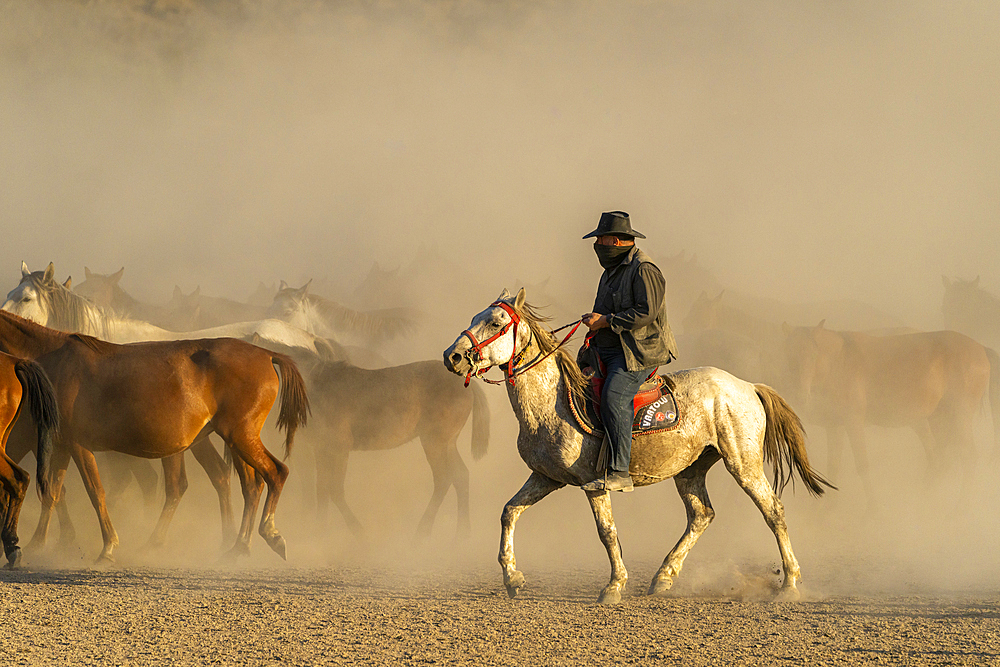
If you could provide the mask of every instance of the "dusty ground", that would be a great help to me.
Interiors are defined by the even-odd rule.
[[[979,665],[1000,663],[1000,593],[819,598],[808,594],[800,603],[774,603],[762,595],[681,596],[656,600],[641,595],[645,567],[632,572],[635,584],[621,606],[599,607],[593,601],[606,576],[604,571],[530,572],[523,599],[508,600],[495,568],[456,573],[419,570],[390,573],[371,567],[305,569],[289,568],[238,570],[126,568],[98,571],[86,569],[46,569],[5,572],[0,576],[0,643],[6,664],[302,664],[403,665],[446,664],[478,665],[665,664],[928,664]]]

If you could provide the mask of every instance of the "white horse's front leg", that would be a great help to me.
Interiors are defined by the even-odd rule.
[[[611,578],[609,584],[603,590],[598,600],[598,604],[614,604],[621,601],[621,593],[624,589],[628,576],[621,554],[621,550],[616,527],[614,522],[609,491],[588,491],[586,494],[594,514],[600,538],[607,551],[611,565]]]
[[[520,490],[508,501],[504,508],[501,518],[501,535],[500,548],[498,560],[503,570],[504,584],[510,597],[514,598],[525,582],[523,574],[516,570],[516,561],[514,556],[513,537],[515,523],[522,512],[545,497],[551,492],[560,488],[565,485],[537,473],[532,473]]]

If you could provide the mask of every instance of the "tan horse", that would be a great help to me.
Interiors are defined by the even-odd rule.
[[[231,450],[243,486],[245,503],[242,523],[233,553],[247,553],[260,490],[254,471],[269,487],[259,531],[269,546],[284,558],[286,544],[274,524],[274,511],[289,469],[265,449],[260,437],[261,428],[280,391],[282,402],[276,425],[286,431],[286,453],[290,449],[296,429],[307,421],[308,403],[302,378],[291,358],[229,338],[154,342],[117,345],[79,334],[68,334],[46,328],[4,311],[0,311],[0,346],[6,352],[39,361],[55,387],[62,421],[51,461],[54,474],[51,492],[44,494],[36,541],[44,542],[54,499],[58,497],[70,458],[76,463],[100,521],[104,544],[99,560],[112,560],[118,538],[108,514],[93,451],[110,450],[147,458],[162,458],[178,454],[207,433],[216,432]]]
[[[29,482],[29,475],[6,454],[6,444],[25,401],[29,406],[29,412],[37,434],[37,477],[39,489],[43,492],[47,489],[54,434],[58,428],[58,409],[52,385],[41,366],[34,362],[0,353],[0,455],[0,513],[2,517],[2,539],[8,568],[14,568],[20,559],[20,550],[18,546],[17,525],[20,511]]]
[[[947,464],[942,447],[951,444],[969,474],[974,456],[973,426],[989,389],[996,439],[1000,443],[1000,359],[995,352],[956,332],[944,331],[884,336],[828,330],[823,323],[815,327],[784,327],[789,365],[797,384],[799,404],[804,416],[828,428],[831,477],[837,472],[845,436],[851,443],[858,473],[871,500],[875,498],[868,471],[866,425],[912,428],[918,435],[932,464]]]
[[[489,437],[489,410],[485,395],[478,386],[466,392],[462,382],[436,361],[423,361],[394,367],[372,370],[359,368],[344,362],[322,362],[314,365],[307,375],[313,403],[320,407],[321,441],[316,444],[317,474],[317,506],[322,518],[331,500],[338,507],[349,527],[356,535],[362,532],[361,525],[347,504],[344,489],[348,460],[351,452],[394,449],[419,438],[433,475],[434,491],[418,527],[418,536],[429,536],[436,515],[447,492],[454,486],[458,502],[458,532],[466,535],[471,527],[469,509],[470,491],[468,470],[457,449],[458,436],[472,414],[472,455],[477,461],[486,454]]]

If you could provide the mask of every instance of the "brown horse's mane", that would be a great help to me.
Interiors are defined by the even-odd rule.
[[[78,333],[69,334],[68,338],[79,341],[92,350],[96,352],[104,352],[114,347],[117,347],[117,345],[104,341],[89,335]]]
[[[558,342],[552,332],[542,326],[546,322],[551,321],[549,317],[542,315],[539,309],[526,302],[516,310],[522,319],[530,328],[543,354],[553,353],[571,391],[580,398],[584,398],[589,390],[589,382],[584,375],[573,357],[566,350],[564,346],[557,349]]]
[[[12,324],[23,331],[27,336],[35,338],[45,336],[63,338],[67,336],[67,333],[49,328],[11,312],[0,310],[0,317],[4,317],[12,321]]]

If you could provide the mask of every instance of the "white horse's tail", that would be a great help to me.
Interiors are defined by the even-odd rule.
[[[473,419],[471,447],[474,460],[480,460],[487,454],[490,432],[490,412],[485,393],[477,382],[476,383],[471,385],[473,396]]]
[[[791,480],[794,486],[793,474],[795,472],[813,496],[821,496],[825,491],[824,487],[837,488],[811,468],[805,448],[805,434],[800,418],[780,395],[772,388],[763,384],[755,384],[755,390],[765,410],[766,418],[764,445],[764,460],[772,463],[774,470],[774,491],[779,494]]]

